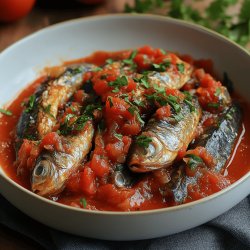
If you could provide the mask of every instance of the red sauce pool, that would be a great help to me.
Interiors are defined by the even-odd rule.
[[[41,83],[44,78],[42,76],[33,83],[25,88],[11,104],[7,108],[14,114],[11,116],[0,114],[0,164],[5,172],[9,177],[20,185],[30,190],[29,180],[23,180],[16,175],[15,159],[14,140],[15,131],[17,122],[22,111],[22,102],[34,93],[37,86]],[[239,100],[243,109],[243,119],[242,130],[237,143],[226,168],[225,167],[224,175],[228,176],[231,182],[235,182],[250,171],[250,156],[249,152],[250,142],[250,116],[246,115],[250,113],[250,105],[236,95],[234,98]],[[99,65],[103,64],[107,58],[119,58],[121,52],[97,52],[86,58],[77,60],[77,62],[87,62]],[[166,207],[162,200],[162,197],[156,195],[149,203],[141,204],[140,210],[145,210]],[[104,202],[88,199],[89,209],[110,210],[120,210]],[[71,204],[79,200],[82,195],[75,195],[71,197],[64,196],[58,199],[58,202],[66,204]],[[197,199],[195,196],[189,201]]]

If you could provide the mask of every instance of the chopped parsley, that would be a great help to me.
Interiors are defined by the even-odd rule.
[[[114,133],[114,137],[115,137],[119,140],[121,141],[123,137],[123,135],[118,133]]]
[[[218,89],[217,87],[214,95],[218,97],[221,93],[221,88],[218,87]]]
[[[87,207],[87,202],[85,198],[82,198],[80,199],[80,203],[84,209],[85,208]]]
[[[143,101],[142,101],[136,99],[132,101],[134,102],[133,103],[138,106],[140,107],[144,107],[145,106],[145,102]]]
[[[136,139],[135,143],[141,147],[146,148],[148,148],[150,143],[152,142],[152,138],[144,135],[139,135],[141,136],[137,136]]]
[[[193,104],[192,99],[193,101],[193,96],[187,91],[182,92],[184,93],[185,97],[184,102],[189,106],[190,112],[194,112],[196,110],[194,105]]]
[[[80,116],[79,116],[73,124],[72,129],[73,130],[78,130],[78,131],[83,129],[87,121],[88,121],[92,118],[91,117],[85,114],[84,114]]]
[[[74,125],[70,122],[71,118],[76,117],[76,115],[72,114],[67,114],[64,121],[60,126],[60,128],[58,132],[60,134],[65,135],[69,134],[72,130],[72,125]]]
[[[92,69],[92,72],[97,72],[103,69],[100,67],[94,67],[96,68]]]
[[[204,165],[204,163],[202,159],[202,158],[199,157],[199,156],[192,154],[188,154],[184,157],[186,158],[190,158],[189,159],[187,163],[187,165],[191,170],[195,170],[198,166],[203,165]]]
[[[148,77],[145,75],[144,75],[140,78],[134,78],[134,81],[140,83],[140,85],[141,85],[147,89],[151,86],[150,85],[148,81]]]
[[[110,58],[105,61],[107,64],[111,64],[115,61],[114,60]]]
[[[179,103],[178,104],[178,100],[177,97],[172,95],[168,95],[167,97],[167,101],[169,105],[170,103],[170,106],[174,109],[176,113],[179,113],[181,111],[181,107]]]
[[[145,123],[141,117],[139,112],[138,107],[137,107],[134,105],[133,105],[129,107],[128,110],[131,114],[136,116],[137,119],[143,126],[144,124]]]
[[[24,104],[26,107],[25,112],[27,113],[31,112],[34,108],[35,104],[35,95],[31,95],[29,98],[28,102]]]
[[[78,74],[83,73],[82,67],[78,67],[78,68],[71,69],[71,72],[69,73],[74,74]]]
[[[42,105],[42,107],[43,111],[53,118],[55,118],[50,112],[51,108],[51,104],[50,104],[44,108]]]
[[[165,62],[158,64],[152,64],[152,69],[158,72],[165,72],[167,68],[171,65],[171,62],[169,61],[165,61]]]
[[[123,76],[116,77],[118,78],[114,81],[109,82],[108,85],[112,87],[113,87],[115,88],[111,91],[115,93],[119,92],[121,87],[128,85],[128,80],[127,76],[123,75]]]
[[[189,106],[190,112],[194,112],[196,110],[195,107],[191,101],[187,99],[184,99],[184,102]]]
[[[136,66],[136,65],[133,60],[137,54],[137,50],[134,50],[130,55],[128,59],[124,59],[122,62],[129,65]]]
[[[218,109],[219,107],[219,103],[208,103],[207,107],[208,105],[208,107]]]
[[[177,66],[178,71],[183,74],[185,69],[185,65],[182,63],[178,63],[180,64],[176,64]]]
[[[4,114],[8,116],[11,116],[12,114],[13,113],[9,110],[4,109],[0,108],[0,113]]]
[[[184,119],[184,116],[180,113],[172,116],[174,117],[174,118],[176,122],[179,122]]]
[[[63,122],[60,126],[59,134],[66,135],[67,135],[74,130],[78,131],[83,129],[87,121],[93,119],[93,114],[94,110],[101,110],[101,104],[99,103],[95,104],[90,104],[86,106],[83,112],[83,114],[77,117],[76,115],[72,114],[68,114],[66,115],[64,123]],[[72,119],[70,118],[75,118],[73,122],[69,121]]]

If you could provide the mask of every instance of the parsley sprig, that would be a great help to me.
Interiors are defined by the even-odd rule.
[[[4,114],[8,116],[11,116],[12,114],[12,112],[11,111],[6,109],[0,108],[0,113]]]
[[[26,103],[24,103],[25,108],[26,106],[25,112],[28,113],[29,113],[34,109],[35,105],[35,98],[36,100],[35,95],[31,95],[29,98],[28,102]]]
[[[60,125],[59,134],[66,135],[67,135],[73,131],[79,131],[83,129],[87,121],[91,120],[94,118],[93,114],[94,110],[101,110],[101,104],[99,103],[95,104],[90,104],[85,107],[83,114],[77,117],[75,114],[67,114],[63,123]]]
[[[204,165],[204,161],[198,156],[194,154],[188,154],[184,157],[187,158],[188,158],[187,165],[191,170],[195,170],[198,166]]]
[[[137,54],[137,50],[134,50],[130,55],[128,59],[124,59],[122,62],[125,64],[130,65],[131,68],[136,68],[137,66],[136,62],[135,64],[133,60]]]
[[[170,61],[165,61],[165,62],[158,64],[152,64],[152,70],[159,72],[165,72],[167,69],[168,68],[170,67],[171,63]]]
[[[117,93],[119,92],[121,87],[128,85],[128,80],[127,76],[123,75],[122,76],[118,76],[116,80],[114,81],[109,82],[108,85],[112,87],[114,87],[114,90],[113,88],[112,92]]]
[[[146,148],[148,148],[150,143],[152,142],[152,138],[148,136],[144,135],[139,135],[141,136],[137,136],[136,139],[135,143],[141,147]]]

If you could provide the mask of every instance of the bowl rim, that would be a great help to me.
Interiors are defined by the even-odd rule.
[[[104,14],[87,17],[82,17],[65,21],[51,25],[47,27],[41,29],[31,34],[12,44],[0,52],[0,58],[16,47],[32,39],[37,36],[50,31],[64,26],[76,24],[87,21],[99,21],[111,19],[124,18],[146,19],[157,21],[157,20],[179,25],[201,32],[205,33],[210,36],[214,37],[230,44],[238,49],[246,55],[250,57],[250,52],[233,41],[214,31],[200,25],[192,23],[186,21],[164,16],[149,14],[138,14],[134,13],[132,14]],[[20,185],[10,178],[0,165],[0,178],[4,178],[8,183],[23,192],[41,201],[51,205],[75,212],[80,213],[87,213],[92,215],[123,216],[131,216],[146,215],[159,214],[167,212],[171,212],[180,210],[185,209],[190,209],[195,206],[201,203],[206,203],[224,194],[237,187],[241,183],[245,182],[250,176],[250,171],[244,175],[234,183],[218,192],[203,198],[191,202],[170,207],[156,209],[137,211],[109,211],[91,210],[80,208],[74,207],[53,201],[44,197],[42,197],[34,193]]]

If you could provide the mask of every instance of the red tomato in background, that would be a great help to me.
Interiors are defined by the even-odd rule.
[[[35,1],[36,0],[0,0],[0,22],[10,22],[15,21],[23,17],[29,13],[34,5]]]

